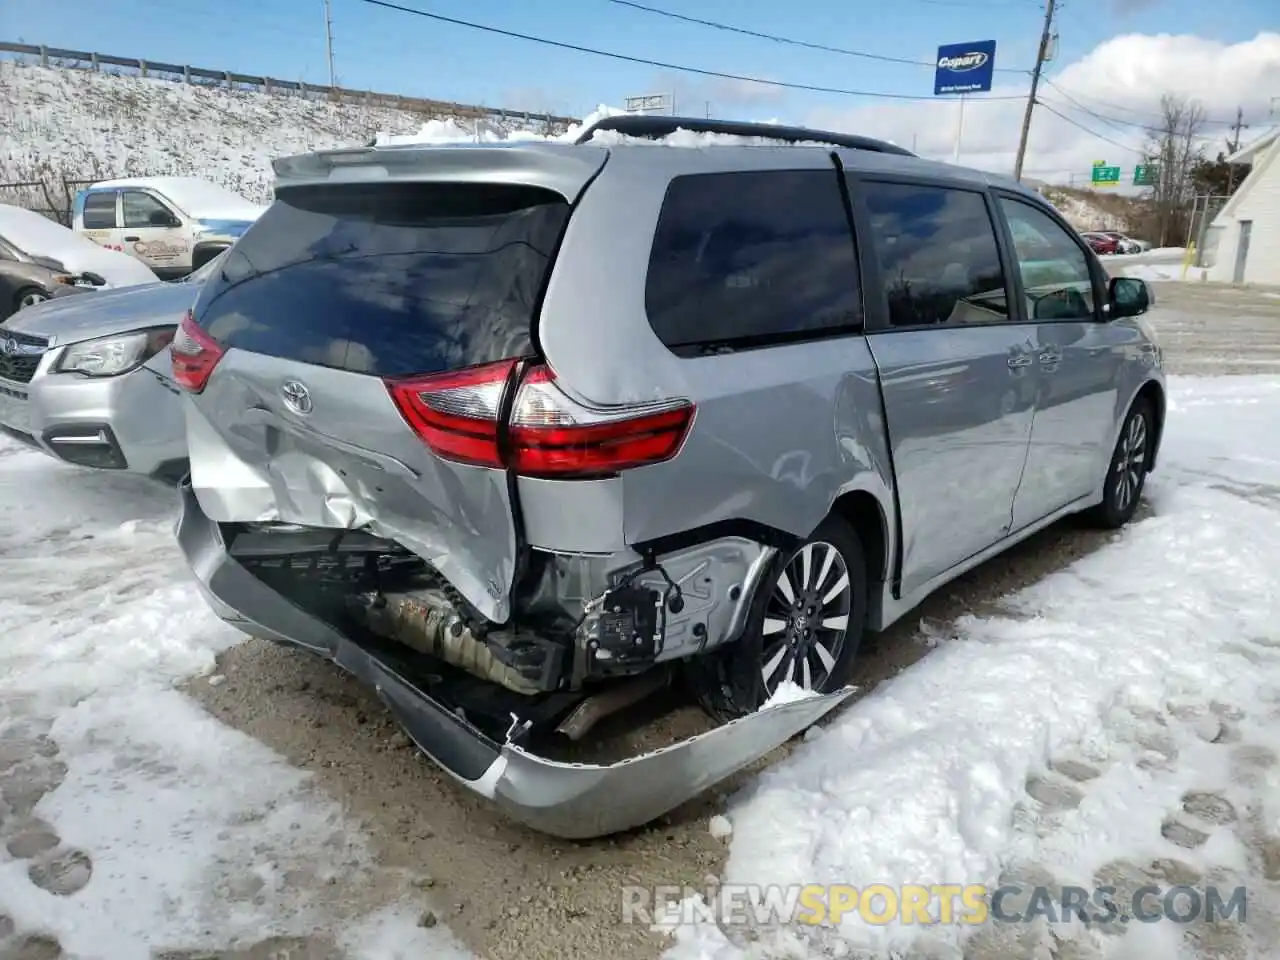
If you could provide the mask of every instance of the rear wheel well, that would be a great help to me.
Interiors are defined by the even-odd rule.
[[[851,491],[839,497],[833,505],[831,513],[839,516],[851,525],[858,535],[864,552],[865,566],[869,579],[880,582],[887,578],[887,553],[888,545],[886,517],[879,501],[871,494],[865,491]]]
[[[1141,399],[1146,400],[1150,405],[1152,410],[1154,433],[1147,457],[1146,466],[1147,473],[1154,470],[1163,430],[1165,415],[1165,393],[1156,381],[1148,381],[1138,392],[1134,401]]]
[[[28,284],[15,292],[11,306],[15,312],[21,308],[21,301],[27,294],[34,293],[38,293],[47,295],[47,291],[40,286],[35,284]]]
[[[192,255],[192,268],[193,272],[213,259],[231,246],[229,242],[219,241],[195,245]]]

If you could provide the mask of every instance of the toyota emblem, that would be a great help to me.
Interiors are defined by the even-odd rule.
[[[305,385],[295,380],[290,380],[282,384],[281,393],[285,403],[292,411],[300,415],[309,414],[313,409],[313,402],[309,391]]]
[[[17,340],[11,337],[6,337],[0,344],[0,352],[7,356],[11,356],[18,353],[20,348]]]

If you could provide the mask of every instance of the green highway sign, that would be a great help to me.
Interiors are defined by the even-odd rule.
[[[1134,172],[1133,185],[1146,186],[1154,185],[1158,176],[1158,166],[1155,164],[1140,164],[1135,166]]]
[[[1117,166],[1107,166],[1096,162],[1092,169],[1092,175],[1091,182],[1095,185],[1102,185],[1119,184],[1121,177],[1121,168]]]

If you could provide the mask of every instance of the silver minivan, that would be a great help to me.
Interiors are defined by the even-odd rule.
[[[921,159],[888,143],[809,130],[669,118],[617,117],[587,131],[580,142],[350,149],[277,160],[277,197],[204,288],[172,344],[174,375],[183,388],[191,473],[182,487],[181,547],[214,610],[245,632],[318,652],[370,683],[426,753],[464,784],[538,829],[566,836],[595,836],[647,822],[767,752],[842,702],[863,634],[883,630],[945,582],[1071,513],[1114,528],[1132,518],[1159,445],[1166,407],[1161,353],[1144,318],[1151,292],[1140,279],[1109,279],[1083,239],[1038,195],[1005,178]],[[721,725],[691,739],[610,765],[555,760],[555,743],[669,682],[683,683]],[[664,139],[676,127],[721,135],[721,143],[683,148]]]

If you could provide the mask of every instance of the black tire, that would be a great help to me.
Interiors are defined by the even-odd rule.
[[[20,289],[14,296],[12,307],[14,313],[18,312],[26,306],[31,305],[24,302],[31,297],[37,296],[41,298],[38,302],[46,301],[51,298],[46,291],[38,287],[34,286]]]
[[[839,517],[831,516],[798,548],[779,552],[758,585],[741,638],[686,664],[686,679],[698,703],[713,718],[724,723],[755,712],[770,696],[782,679],[791,679],[820,693],[833,692],[846,684],[865,628],[868,589],[863,548],[855,530]],[[845,629],[824,626],[818,618],[824,612],[828,622],[844,618]],[[808,590],[801,587],[807,561],[809,577]],[[834,589],[847,575],[847,591]],[[766,667],[774,665],[766,682]],[[788,587],[793,602],[787,603]],[[823,596],[832,597],[824,606]]]
[[[1140,397],[1134,401],[1125,420],[1109,463],[1104,485],[1104,501],[1082,514],[1089,525],[1104,529],[1117,529],[1129,522],[1138,508],[1145,485],[1155,434],[1154,412],[1150,401]]]

